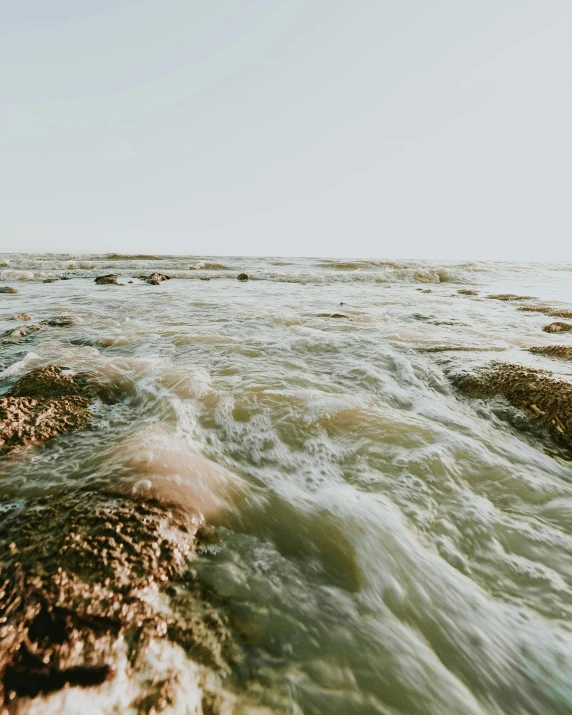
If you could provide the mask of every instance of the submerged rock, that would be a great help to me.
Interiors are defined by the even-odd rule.
[[[170,280],[170,277],[166,275],[157,272],[153,272],[148,276],[139,276],[139,279],[151,285],[159,285],[162,281],[166,280]]]
[[[456,292],[461,295],[473,296],[478,295],[478,291],[471,289],[461,289]],[[492,297],[494,296],[490,296],[488,297]],[[498,295],[497,298],[498,300]]]
[[[20,291],[10,286],[0,286],[0,293],[11,294],[16,294]]]
[[[350,317],[346,315],[339,313],[321,313],[316,316],[317,317],[326,318],[343,319],[347,319]]]
[[[532,312],[537,312],[552,317],[568,318],[572,318],[572,310],[566,309],[554,308],[547,306],[522,306],[518,308],[519,311]]]
[[[60,279],[54,277],[50,277],[43,280],[43,283],[51,283],[55,282]]]
[[[192,553],[198,523],[181,512],[157,503],[135,503],[129,499],[89,490],[32,499],[24,505],[0,510],[0,561],[2,565],[2,584],[0,588],[0,699],[16,708],[24,697],[40,697],[67,686],[95,686],[115,676],[119,669],[123,692],[130,676],[140,671],[149,674],[162,644],[164,648],[180,646],[197,665],[192,673],[214,713],[219,712],[220,697],[213,673],[229,675],[233,644],[228,627],[215,610],[207,606],[189,568],[188,556]],[[184,691],[177,683],[186,673],[174,671],[172,684],[142,678],[132,706],[134,712],[149,713],[177,704],[186,712],[179,693]]]
[[[16,382],[6,396],[0,397],[0,455],[50,438],[58,434],[68,432],[87,425],[90,421],[88,392],[89,388],[83,384],[80,378],[64,372],[65,368],[57,364],[34,369]]]
[[[14,342],[35,332],[42,330],[43,326],[41,325],[30,325],[28,326],[22,326],[15,328],[10,329],[2,333],[1,337],[3,338],[1,342],[6,343],[10,343]]]
[[[526,410],[530,417],[540,421],[558,441],[564,441],[568,447],[572,449],[572,384],[554,377],[548,372],[508,363],[497,363],[473,373],[452,376],[453,383],[466,394],[480,398],[501,397],[515,407]]]
[[[94,281],[97,285],[119,285],[117,279],[117,274],[108,274],[96,277]]]
[[[553,345],[549,346],[543,346],[533,347],[529,349],[529,352],[550,357],[572,360],[572,346]]]
[[[76,323],[75,319],[71,316],[67,315],[62,315],[60,316],[55,316],[41,321],[43,325],[55,327],[59,327],[74,326]]]
[[[555,322],[550,324],[543,327],[542,330],[545,332],[550,333],[565,332],[572,331],[572,324],[561,322]]]
[[[239,275],[238,273],[237,279],[238,281],[245,282],[249,280],[249,275],[245,273],[240,273]]]
[[[522,296],[514,294],[494,294],[492,295],[488,295],[487,298],[496,300],[505,301],[533,300],[537,299],[532,296]]]
[[[30,315],[26,313],[21,313],[23,314],[18,314],[13,316],[9,319],[19,321],[31,321],[31,317]]]

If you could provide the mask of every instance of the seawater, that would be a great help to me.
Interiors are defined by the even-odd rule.
[[[143,498],[149,493],[200,511],[216,531],[217,539],[199,549],[192,566],[240,634],[244,657],[239,712],[397,714],[572,713],[572,465],[566,454],[503,420],[494,406],[461,397],[447,379],[448,370],[473,369],[497,359],[542,368],[570,381],[572,365],[528,353],[529,346],[572,343],[567,335],[548,335],[540,329],[554,319],[516,309],[526,303],[491,300],[489,294],[513,292],[555,306],[571,307],[572,264],[542,264],[269,258],[4,254],[0,256],[0,283],[18,287],[18,295],[0,295],[0,332],[16,326],[10,316],[27,311],[35,323],[55,315],[72,314],[77,325],[47,329],[0,349],[1,390],[34,366],[55,363],[112,379],[125,396],[118,404],[95,407],[93,428],[63,436],[1,464],[0,493],[5,504],[73,485],[108,484]],[[79,691],[66,694],[66,712],[124,712],[111,692],[108,703]],[[172,277],[158,286],[147,285],[136,277],[158,270]],[[123,286],[96,286],[95,276],[115,272]],[[36,712],[60,712],[62,700],[47,698]],[[463,287],[477,290],[476,297],[458,294]],[[240,271],[250,274],[247,284],[235,280]]]

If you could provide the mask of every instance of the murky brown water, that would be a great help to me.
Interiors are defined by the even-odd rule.
[[[199,579],[212,592],[240,638],[244,661],[229,688],[228,713],[393,713],[397,714],[570,713],[572,709],[572,464],[561,449],[503,417],[504,406],[470,400],[456,393],[445,373],[501,360],[544,368],[570,380],[572,363],[528,352],[529,346],[572,345],[572,333],[549,335],[540,329],[556,318],[517,309],[527,302],[487,299],[491,293],[515,293],[555,307],[572,308],[572,265],[547,265],[313,260],[18,256],[0,256],[0,282],[18,287],[19,294],[0,296],[0,331],[15,327],[9,316],[28,312],[34,324],[55,315],[72,314],[75,326],[49,327],[0,348],[2,390],[32,367],[55,363],[110,379],[123,394],[119,403],[94,406],[94,424],[2,463],[1,494],[4,506],[74,485],[107,483],[124,493],[170,501],[201,512],[216,530],[192,558]],[[118,678],[100,691],[72,689],[31,704],[30,712],[130,712],[125,682]],[[193,665],[176,646],[151,658],[149,668],[179,670],[181,697],[164,712],[199,713],[201,705],[192,688]],[[173,279],[151,287],[135,277],[157,269]],[[95,286],[94,276],[114,271],[125,286]],[[241,270],[252,276],[246,284],[235,280]],[[45,278],[63,276],[71,279],[43,284]],[[456,293],[470,287],[477,295]]]

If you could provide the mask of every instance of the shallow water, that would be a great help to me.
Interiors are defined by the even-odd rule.
[[[572,464],[565,453],[536,434],[518,432],[494,407],[461,397],[450,384],[446,372],[503,360],[544,368],[571,380],[572,364],[527,353],[528,346],[572,344],[572,334],[548,335],[540,329],[554,318],[516,310],[522,303],[486,299],[489,294],[513,292],[553,306],[571,307],[572,264],[449,263],[307,259],[0,255],[0,283],[18,287],[18,295],[0,295],[0,332],[16,326],[10,315],[27,312],[35,323],[60,313],[74,315],[76,326],[46,328],[24,340],[0,346],[2,390],[32,367],[54,362],[99,375],[115,384],[123,397],[116,405],[96,405],[93,428],[70,434],[0,464],[3,503],[77,484],[105,484],[120,491],[173,501],[200,512],[216,528],[211,541],[200,548],[193,567],[215,595],[241,638],[245,665],[230,687],[238,698],[234,712],[264,713],[570,713],[572,709]],[[154,287],[137,280],[138,274],[162,271],[174,278]],[[116,272],[124,286],[95,286],[94,276]],[[85,693],[68,694],[68,713],[84,707]],[[44,702],[41,712],[61,712],[61,700]],[[477,289],[476,297],[457,294],[461,288]],[[247,284],[235,280],[242,270],[252,277]],[[45,277],[69,277],[46,285]],[[478,349],[427,351],[434,347]]]

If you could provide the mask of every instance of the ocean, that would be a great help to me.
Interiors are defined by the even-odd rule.
[[[572,382],[572,363],[529,348],[572,344],[572,332],[547,333],[542,329],[557,319],[545,311],[572,309],[572,264],[169,256],[0,254],[0,284],[19,291],[0,295],[0,387],[4,396],[30,371],[49,365],[62,366],[63,375],[84,376],[99,387],[89,398],[89,424],[0,456],[0,627],[6,713],[180,713],[410,715],[563,714],[572,712],[572,465],[569,449],[531,422],[526,412],[498,397],[485,399],[460,392],[454,378],[501,364],[518,365],[566,383]],[[154,271],[170,277],[154,286],[138,278]],[[96,276],[115,274],[119,285],[97,285]],[[12,332],[35,324],[38,330]]]

